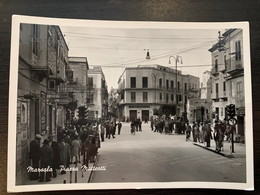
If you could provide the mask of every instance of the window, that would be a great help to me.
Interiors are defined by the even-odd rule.
[[[148,92],[143,92],[143,102],[148,102]]]
[[[160,93],[160,100],[162,100],[162,93]]]
[[[174,94],[171,94],[171,101],[174,101]]]
[[[136,77],[130,77],[130,82],[131,86],[129,87],[133,88],[136,88]]]
[[[166,89],[169,89],[169,80],[166,80]]]
[[[67,71],[67,78],[69,82],[69,83],[73,82],[73,71]]]
[[[238,102],[242,102],[243,100],[243,90],[242,92],[243,89],[242,82],[238,82],[237,85],[237,100]]]
[[[218,59],[215,59],[215,72],[218,72]]]
[[[218,98],[218,83],[216,83],[216,98]]]
[[[38,56],[38,49],[39,51],[38,44],[39,39],[38,41],[39,35],[39,28],[38,30],[39,26],[35,24],[34,24],[32,28],[33,28],[33,43],[32,48],[33,46],[32,50],[34,55],[37,56]]]
[[[185,83],[185,93],[187,90],[187,83]]]
[[[171,87],[173,90],[174,86],[174,81],[171,80]]]
[[[142,80],[142,87],[144,88],[148,88],[148,77],[143,77]]]
[[[235,50],[236,53],[236,57],[235,55],[236,61],[240,61],[241,59],[241,46],[240,41],[236,41],[235,43],[235,47],[236,51]]]
[[[89,104],[93,104],[94,102],[94,95],[90,93],[89,95],[88,102]]]
[[[136,102],[136,92],[131,92],[131,102]]]
[[[216,107],[215,113],[219,116],[219,107]]]
[[[93,77],[88,77],[88,82],[89,88],[93,88]]]
[[[226,55],[224,55],[224,61],[225,69],[227,69],[227,62]]]
[[[226,82],[223,82],[223,90],[225,93],[226,89]]]
[[[179,102],[183,101],[182,100],[182,95],[179,95]]]
[[[48,89],[51,90],[55,90],[55,80],[49,80],[48,83]]]
[[[159,79],[159,86],[161,89],[162,85],[162,79]]]

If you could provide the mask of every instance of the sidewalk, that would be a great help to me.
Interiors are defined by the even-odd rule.
[[[93,171],[89,170],[81,171],[82,163],[78,163],[77,168],[78,166],[78,171],[71,171],[73,172],[67,171],[66,174],[61,174],[61,172],[58,168],[57,171],[57,176],[56,178],[52,178],[51,176],[51,181],[47,182],[40,182],[37,180],[26,180],[24,185],[32,185],[51,184],[62,184],[66,182],[67,184],[72,183],[76,183],[76,181],[77,179],[77,183],[88,183],[92,174]],[[89,163],[89,168],[94,167],[97,161],[97,160],[93,163]],[[70,168],[71,168],[76,166],[74,164],[70,164]],[[97,158],[98,160],[98,155]],[[76,176],[76,180],[75,179]]]
[[[215,148],[216,149],[215,141],[211,140],[211,147],[206,147],[206,143],[193,142],[194,145],[205,149],[213,152],[220,155],[224,156],[228,158],[246,158],[246,151],[245,144],[239,143],[234,143],[234,153],[231,152],[231,142],[224,141],[223,144],[224,151],[216,152]]]

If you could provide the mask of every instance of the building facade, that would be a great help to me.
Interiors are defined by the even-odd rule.
[[[237,126],[237,134],[244,135],[245,117],[245,110],[244,87],[244,73],[243,50],[243,34],[242,29],[228,29],[221,35],[219,43],[215,44],[209,50],[212,56],[212,98],[213,102],[212,107],[214,114],[215,112],[216,119],[224,120],[226,116],[225,115],[225,107],[230,104],[234,104],[236,107],[236,117],[238,122]]]
[[[145,66],[140,66],[133,68],[126,68],[125,70],[119,79],[118,84],[118,92],[120,96],[119,111],[119,115],[123,117],[132,121],[138,118],[142,120],[149,120],[150,116],[153,115],[158,114],[158,112],[164,113],[167,115],[175,115],[180,116],[187,111],[187,101],[189,96],[193,93],[197,93],[199,88],[199,78],[195,77],[191,75],[182,75],[180,71],[163,66],[157,65],[147,65]],[[177,84],[176,81],[176,75],[177,77]]]
[[[88,76],[88,84],[89,82],[88,89],[88,100],[87,104],[89,109],[88,113],[88,117],[94,119],[105,118],[107,117],[108,109],[108,93],[107,86],[104,74],[101,67],[99,66],[94,66],[93,69],[89,69]]]
[[[29,145],[30,141],[34,140],[36,134],[41,134],[44,140],[49,135],[57,136],[57,128],[58,124],[63,122],[65,115],[64,102],[70,97],[63,97],[59,92],[60,87],[63,86],[66,80],[65,75],[65,71],[68,64],[68,48],[60,29],[58,26],[46,25],[20,24],[19,64],[18,79],[17,115],[17,122],[16,161],[16,185],[22,184],[24,180],[28,178],[28,174],[25,168],[30,165],[29,154]]]
[[[202,80],[200,88],[200,92],[196,94],[189,96],[188,103],[188,118],[190,122],[203,122],[207,120],[210,120],[212,123],[211,118],[212,120],[212,111],[211,104],[212,106],[211,93],[211,86],[212,88],[211,79],[211,71],[205,71],[202,76]]]
[[[73,101],[77,102],[77,107],[84,106],[88,105],[87,104],[87,100],[88,82],[88,72],[89,68],[87,58],[85,57],[69,57],[69,67],[67,70],[68,82],[66,88],[67,91],[73,93]]]

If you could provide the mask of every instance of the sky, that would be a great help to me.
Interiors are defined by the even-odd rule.
[[[211,54],[208,50],[218,41],[218,31],[224,32],[224,29],[184,29],[161,29],[121,28],[108,28],[78,27],[60,26],[62,32],[69,47],[69,57],[87,57],[89,66],[91,68],[96,65],[101,66],[103,70],[109,90],[112,88],[117,88],[117,82],[125,67],[136,67],[139,65],[157,64],[169,67],[175,68],[175,62],[172,56],[176,57],[176,55],[181,56],[183,64],[178,63],[177,69],[182,71],[182,74],[190,74],[201,78],[204,71],[211,69]],[[146,60],[147,50],[149,50],[150,56],[150,60]],[[169,59],[171,60],[171,64],[169,64]]]

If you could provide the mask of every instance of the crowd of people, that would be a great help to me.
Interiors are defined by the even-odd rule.
[[[215,125],[214,123],[213,127],[209,121],[203,122],[205,123],[200,122],[200,123],[193,122],[192,128],[190,125],[186,125],[189,126],[187,129],[191,129],[185,132],[189,135],[191,130],[193,137],[193,142],[198,142],[207,144],[206,145],[206,147],[210,147],[211,140],[214,139],[215,143],[215,149],[218,153],[219,152],[224,150],[223,144],[224,140],[231,141],[231,138],[232,130],[234,134],[235,132],[235,126],[233,126],[229,125],[226,121],[215,120]],[[188,137],[190,136],[186,136],[186,138]]]
[[[139,118],[132,120],[131,124],[130,125],[131,130],[131,134],[135,134],[136,131],[142,131],[142,120]]]
[[[50,135],[42,141],[41,139],[43,138],[40,134],[36,134],[35,139],[30,142],[30,148],[29,157],[31,160],[31,167],[36,170],[41,169],[47,169],[52,171],[32,171],[30,174],[30,180],[39,180],[39,182],[45,182],[51,181],[51,175],[53,178],[57,177],[57,169],[61,169],[61,174],[66,174],[65,168],[68,168],[72,164],[77,166],[77,163],[88,164],[89,161],[94,162],[99,149],[101,146],[100,142],[104,142],[105,138],[110,139],[111,137],[115,138],[116,131],[116,127],[118,127],[118,135],[120,135],[122,124],[119,120],[118,124],[115,119],[106,119],[108,120],[91,121],[84,125],[75,124],[71,125],[68,121],[64,129],[58,128],[57,131],[57,143],[54,139],[55,135]]]
[[[159,117],[158,116],[154,118],[152,116],[150,119],[151,131],[156,132],[168,134],[172,134],[173,132],[177,134],[186,134],[186,141],[189,141],[192,134],[193,142],[195,142],[204,143],[206,147],[210,147],[211,141],[213,139],[214,139],[216,148],[214,149],[218,152],[219,152],[224,149],[223,148],[223,142],[226,137],[226,141],[230,141],[231,137],[232,131],[235,132],[235,127],[230,125],[225,121],[215,120],[215,124],[212,126],[209,119],[203,122],[197,121],[199,122],[193,122],[191,125],[187,120],[186,122],[181,118],[167,117],[163,116]]]
[[[151,117],[150,119],[151,131],[168,134],[174,133],[172,132],[175,131],[175,133],[182,134],[186,133],[185,132],[185,122],[181,119],[183,118],[179,118],[176,120],[172,117],[168,117],[163,116],[159,117]]]

